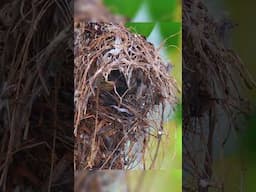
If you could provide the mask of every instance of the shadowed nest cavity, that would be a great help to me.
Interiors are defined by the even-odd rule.
[[[116,169],[131,168],[131,164],[139,163],[142,158],[142,153],[147,142],[147,133],[158,135],[160,138],[162,131],[162,114],[164,106],[173,106],[176,101],[176,87],[175,82],[169,75],[168,66],[161,59],[157,51],[151,43],[147,42],[145,38],[139,35],[131,33],[124,27],[116,24],[97,22],[84,22],[76,19],[75,26],[75,45],[74,47],[75,61],[75,128],[74,132],[76,137],[75,162],[76,169],[84,169],[109,168]]]

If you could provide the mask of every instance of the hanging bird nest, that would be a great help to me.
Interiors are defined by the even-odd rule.
[[[77,19],[74,30],[75,40],[74,50],[75,58],[75,128],[74,132],[76,137],[75,156],[75,169],[130,169],[142,160],[143,154],[149,138],[150,134],[160,137],[163,132],[162,124],[163,124],[162,114],[166,106],[171,107],[175,106],[177,89],[174,79],[170,77],[168,69],[168,64],[164,63],[160,57],[158,52],[151,43],[147,42],[143,36],[132,33],[123,26],[111,23],[95,22],[85,22]]]

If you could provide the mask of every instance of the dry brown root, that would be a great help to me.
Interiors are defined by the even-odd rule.
[[[74,133],[76,137],[75,156],[75,169],[118,169],[131,168],[142,161],[142,157],[149,138],[149,134],[153,134],[157,137],[161,137],[163,120],[162,115],[165,106],[173,107],[176,102],[177,87],[174,79],[170,77],[167,64],[163,62],[153,45],[140,35],[132,33],[123,26],[118,24],[99,22],[89,22],[76,20],[75,25],[75,45],[74,49],[75,57],[75,128]]]

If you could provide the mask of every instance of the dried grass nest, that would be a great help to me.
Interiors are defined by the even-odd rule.
[[[177,90],[175,81],[170,75],[168,68],[168,64],[161,59],[158,52],[151,43],[147,42],[144,36],[132,33],[123,26],[111,23],[95,22],[87,22],[76,19],[74,29],[75,37],[74,41],[75,67],[74,71],[75,83],[75,128],[74,133],[76,138],[75,155],[75,169],[117,169],[132,168],[128,166],[139,160],[137,157],[139,153],[143,153],[150,135],[155,133],[156,137],[161,137],[163,120],[161,112],[165,106],[169,106],[173,107],[176,102],[176,98]],[[160,114],[160,118],[153,114]]]

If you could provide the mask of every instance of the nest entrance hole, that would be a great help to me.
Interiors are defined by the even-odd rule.
[[[123,73],[119,70],[112,70],[109,75],[108,77],[108,81],[113,82],[116,88],[117,93],[121,96],[128,90],[128,85],[127,85],[125,77]]]

